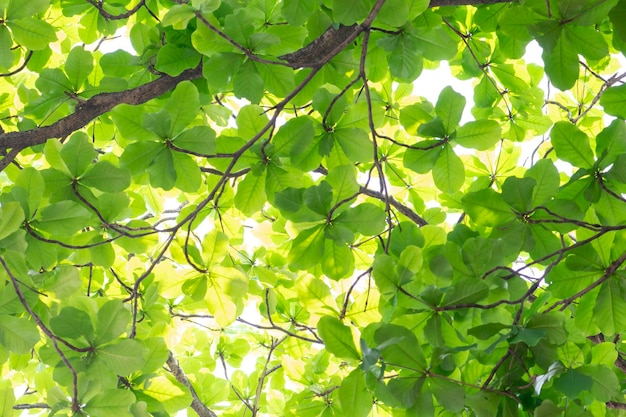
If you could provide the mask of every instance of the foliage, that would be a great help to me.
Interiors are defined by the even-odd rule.
[[[172,417],[182,410],[205,416],[580,416],[618,415],[625,407],[626,350],[621,338],[626,330],[626,77],[616,57],[626,51],[626,0],[435,1],[419,0],[0,0],[0,168],[0,415]],[[420,74],[446,60],[456,78],[474,82],[473,98],[444,87],[434,104],[420,96]],[[135,52],[99,50],[120,33],[129,38]],[[544,66],[524,62],[524,52],[531,40],[540,44]]]

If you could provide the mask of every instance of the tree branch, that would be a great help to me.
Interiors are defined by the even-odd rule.
[[[74,113],[65,117],[50,125],[30,130],[18,132],[10,132],[0,135],[0,151],[12,148],[22,149],[32,146],[45,143],[49,138],[59,138],[67,136],[75,131],[84,127],[92,120],[109,111],[119,104],[139,105],[158,97],[175,88],[180,82],[200,78],[202,74],[202,67],[198,67],[187,70],[175,77],[164,75],[155,80],[132,89],[119,92],[97,94],[84,102],[78,105]]]
[[[193,399],[190,407],[201,417],[217,417],[217,415],[206,406],[199,398],[194,388],[177,361],[174,357],[171,351],[166,362],[172,375],[175,377],[178,382],[184,385],[188,388]]]

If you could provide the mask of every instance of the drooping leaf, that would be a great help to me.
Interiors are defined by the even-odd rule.
[[[9,202],[0,206],[0,239],[3,239],[18,230],[25,218],[24,212],[18,202]]]
[[[323,316],[319,321],[317,326],[320,337],[324,342],[325,348],[330,352],[340,358],[355,359],[359,360],[361,356],[354,343],[353,337],[350,328],[345,325],[337,318],[330,316]]]
[[[339,389],[339,398],[343,413],[351,416],[360,417],[366,417],[369,413],[373,404],[373,396],[368,392],[365,381],[365,376],[361,370],[355,369],[343,380]]]
[[[551,140],[557,154],[560,158],[578,167],[585,168],[592,168],[594,161],[593,153],[589,145],[589,138],[573,124],[565,122],[559,122],[554,125],[551,134]]]
[[[446,144],[439,156],[432,170],[433,179],[437,188],[446,193],[452,193],[459,190],[465,181],[465,171],[463,162],[456,154],[450,145]]]

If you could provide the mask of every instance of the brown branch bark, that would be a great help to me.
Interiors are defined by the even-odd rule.
[[[173,89],[182,81],[196,79],[202,77],[202,70],[200,66],[187,70],[175,77],[164,75],[155,80],[132,89],[119,92],[98,94],[94,96],[77,106],[74,113],[65,117],[50,125],[37,128],[32,130],[17,132],[10,132],[0,135],[0,151],[12,148],[23,149],[32,146],[45,143],[47,139],[65,137],[73,132],[86,126],[89,122],[120,104],[138,105],[160,96]]]
[[[188,388],[192,397],[191,408],[197,413],[199,417],[217,417],[217,415],[206,406],[199,398],[194,388],[177,361],[171,351],[166,362],[170,371],[177,381]]]

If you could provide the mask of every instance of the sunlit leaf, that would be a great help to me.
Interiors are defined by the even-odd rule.
[[[325,348],[336,356],[342,358],[359,359],[361,356],[356,348],[350,328],[345,325],[339,320],[330,316],[323,316],[318,323],[317,327],[321,338],[324,342]]]

